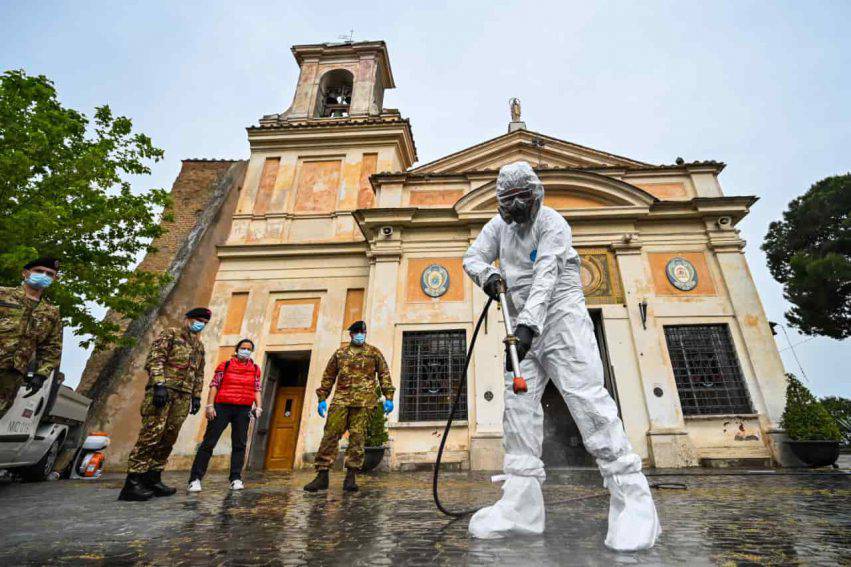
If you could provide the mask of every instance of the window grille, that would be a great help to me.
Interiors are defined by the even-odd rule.
[[[684,415],[699,415],[752,413],[752,407],[727,324],[713,325],[664,326],[667,345],[674,372],[678,393]]]
[[[462,330],[451,330],[447,331],[419,331],[403,333],[401,389],[400,400],[400,421],[406,422],[444,420],[448,418],[455,390],[460,380],[464,379],[463,373],[466,354],[466,332]],[[463,420],[467,418],[466,387],[463,387],[461,396],[455,418]]]

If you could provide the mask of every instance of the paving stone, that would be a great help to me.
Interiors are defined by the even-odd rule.
[[[359,493],[342,493],[343,474],[334,473],[328,494],[305,494],[300,488],[313,477],[311,472],[247,475],[245,492],[230,493],[225,475],[209,474],[201,494],[185,493],[185,474],[165,473],[166,481],[182,487],[176,496],[137,503],[115,501],[124,478],[113,476],[95,481],[63,481],[34,484],[7,483],[0,485],[0,506],[5,522],[0,534],[0,565],[50,564],[241,565],[538,565],[758,565],[848,565],[851,548],[851,476],[669,474],[650,477],[650,482],[685,482],[688,490],[653,490],[664,532],[658,545],[646,552],[618,554],[604,548],[608,499],[594,496],[603,492],[601,480],[595,471],[551,471],[543,490],[548,503],[546,532],[542,536],[482,541],[467,537],[467,519],[453,521],[437,512],[431,500],[431,478],[428,472],[362,474]],[[446,472],[441,488],[446,505],[457,509],[489,504],[499,497],[499,489],[484,473]]]

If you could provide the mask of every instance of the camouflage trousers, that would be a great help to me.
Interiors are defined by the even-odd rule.
[[[177,439],[181,427],[188,414],[190,407],[190,393],[176,391],[168,388],[169,400],[163,408],[156,408],[153,403],[153,389],[148,389],[141,406],[142,423],[138,439],[128,458],[128,473],[143,473],[149,471],[162,471]]]
[[[0,369],[0,420],[5,415],[8,410],[13,404],[17,396],[18,391],[20,387],[24,382],[24,376],[14,369]]]
[[[316,470],[328,470],[336,460],[340,439],[345,432],[349,431],[349,441],[345,459],[345,467],[350,469],[359,470],[363,467],[365,434],[370,413],[373,408],[369,407],[349,407],[332,404],[329,410],[322,440],[314,461]]]

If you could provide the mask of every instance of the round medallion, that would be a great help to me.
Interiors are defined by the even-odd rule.
[[[690,291],[696,287],[698,282],[697,272],[692,263],[685,259],[680,257],[674,257],[666,264],[666,274],[669,281],[674,287],[682,291]]]
[[[604,278],[599,266],[590,260],[583,257],[580,261],[580,278],[583,289],[584,295],[591,295],[601,287],[604,282]]]
[[[421,286],[424,293],[430,297],[436,298],[445,294],[450,284],[450,280],[448,272],[444,267],[438,264],[432,264],[425,268],[422,273],[421,280]]]

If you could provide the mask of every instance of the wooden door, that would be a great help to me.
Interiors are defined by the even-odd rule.
[[[271,417],[270,424],[270,434],[265,464],[267,470],[291,470],[293,467],[305,390],[305,387],[278,387],[274,407],[274,413]]]

